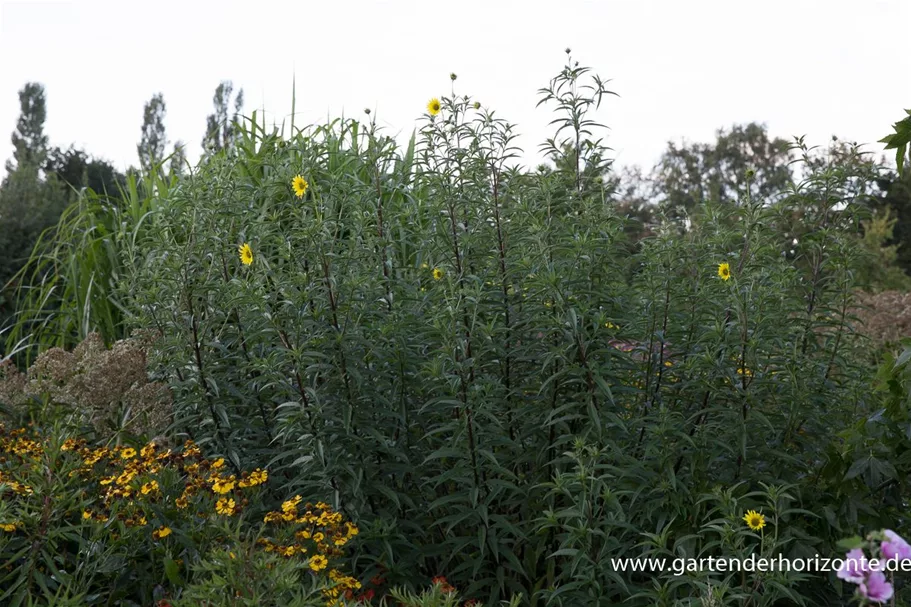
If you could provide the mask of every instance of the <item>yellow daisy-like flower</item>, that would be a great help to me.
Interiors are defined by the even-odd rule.
[[[153,539],[157,540],[166,537],[172,533],[172,531],[168,526],[163,526],[158,529],[153,531],[152,535]]]
[[[126,459],[130,459],[136,457],[136,450],[132,448],[128,447],[123,449],[120,454],[121,458]]]
[[[227,493],[234,489],[235,485],[235,477],[233,475],[227,478],[219,478],[215,479],[212,485],[212,491],[216,493],[223,494]]]
[[[253,487],[266,482],[268,475],[267,471],[259,469],[256,469],[245,478],[241,479],[238,483],[238,487],[244,488]]]
[[[0,529],[1,529],[6,532],[14,532],[17,528],[17,524],[15,523],[8,523],[6,524],[0,524]]]
[[[757,531],[763,529],[766,523],[764,515],[753,510],[748,510],[743,518],[744,521],[752,531]]]
[[[158,482],[155,480],[150,481],[150,482],[143,484],[141,488],[141,492],[143,495],[147,495],[158,490],[159,488]]]
[[[85,520],[91,519],[92,517],[92,513],[89,511],[87,510],[82,513],[82,518]]]
[[[434,268],[432,272],[432,275],[435,280],[439,280],[444,276],[444,272],[442,269],[438,268]]]
[[[292,187],[296,196],[299,198],[303,198],[309,186],[309,184],[303,176],[298,175],[293,178],[292,183]]]
[[[717,272],[719,277],[723,280],[726,281],[730,279],[731,275],[730,265],[726,262],[724,262],[719,264]]]
[[[224,466],[225,462],[224,458],[218,458],[218,459],[211,463],[211,468],[216,469],[220,468]]]
[[[309,559],[309,566],[313,571],[318,572],[326,568],[328,564],[328,560],[325,556],[321,555],[315,555]]]
[[[427,109],[428,113],[432,116],[436,116],[440,112],[441,108],[441,104],[438,98],[432,98],[427,105]]]
[[[238,249],[240,259],[243,264],[248,266],[253,263],[253,253],[252,249],[248,243],[243,243]]]
[[[297,546],[290,546],[282,547],[279,551],[282,555],[286,557],[290,557],[294,555],[298,550]],[[318,569],[314,570],[318,572]]]
[[[225,498],[220,498],[216,503],[215,508],[217,513],[223,515],[230,516],[235,513],[236,504],[233,499]]]
[[[281,507],[282,511],[286,513],[291,512],[296,512],[298,504],[302,501],[302,497],[299,495],[295,495],[294,497],[282,503]]]

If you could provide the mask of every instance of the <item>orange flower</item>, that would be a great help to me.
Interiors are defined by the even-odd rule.
[[[443,576],[437,576],[432,579],[432,585],[440,585],[440,590],[444,593],[450,593],[455,591],[454,587],[448,583],[447,579]]]

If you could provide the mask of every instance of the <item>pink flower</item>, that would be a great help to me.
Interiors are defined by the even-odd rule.
[[[858,592],[861,596],[870,600],[876,603],[884,603],[892,597],[893,593],[893,585],[886,581],[885,573],[878,571],[874,571],[869,573],[865,581],[860,584],[858,588]]]
[[[892,559],[897,557],[898,560],[911,560],[911,546],[901,537],[893,531],[887,529],[882,532],[888,538],[881,543],[881,549],[883,556],[887,559]]]
[[[869,562],[866,558],[862,549],[858,548],[850,551],[846,554],[844,561],[837,571],[837,577],[843,580],[857,584],[862,584],[865,580],[865,575],[869,570]]]

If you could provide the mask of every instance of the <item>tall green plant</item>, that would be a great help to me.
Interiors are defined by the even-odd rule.
[[[736,531],[741,507],[774,509],[781,547],[791,556],[829,548],[844,519],[853,522],[851,502],[825,485],[828,451],[841,442],[836,433],[872,408],[849,314],[858,258],[854,237],[858,206],[856,163],[809,163],[805,177],[774,203],[754,198],[746,187],[735,205],[705,201],[685,219],[667,218],[637,250],[626,243],[627,222],[611,205],[607,155],[594,114],[607,91],[603,81],[570,60],[541,95],[556,111],[557,134],[547,146],[555,167],[532,173],[517,168],[513,125],[458,91],[430,100],[417,135],[403,148],[377,128],[375,118],[338,120],[294,132],[288,141],[252,119],[236,125],[237,145],[216,155],[161,194],[142,231],[125,243],[126,289],[120,294],[133,322],[160,331],[157,359],[175,394],[176,429],[240,468],[267,465],[286,491],[322,496],[364,523],[354,570],[414,588],[443,573],[465,594],[493,603],[520,592],[529,605],[672,604],[708,592],[707,580],[620,574],[605,564],[610,556],[635,556],[674,543],[676,554],[698,555],[710,550],[746,550],[746,543],[717,543],[717,519]],[[793,579],[780,591],[777,579],[760,576],[740,584],[730,601],[833,601],[838,593],[823,579]],[[803,228],[783,245],[782,226]],[[729,494],[738,506],[709,503]],[[830,518],[808,519],[801,509]]]

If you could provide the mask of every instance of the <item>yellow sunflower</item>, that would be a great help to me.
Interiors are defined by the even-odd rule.
[[[757,531],[763,529],[766,523],[764,515],[753,510],[748,510],[743,518],[744,521],[752,531]]]
[[[435,280],[439,280],[444,276],[444,272],[442,269],[438,268],[434,268],[432,272],[432,275]]]
[[[163,526],[158,529],[153,531],[152,535],[153,539],[157,540],[166,537],[172,533],[172,531],[168,526]]]
[[[309,184],[305,178],[300,175],[298,175],[293,178],[292,183],[292,187],[296,196],[299,198],[303,198],[309,186]]]
[[[253,262],[253,254],[252,249],[248,243],[245,243],[238,248],[238,250],[240,259],[244,265],[250,266]]]
[[[722,280],[726,281],[730,279],[731,275],[730,265],[726,262],[724,262],[719,264],[717,273]]]
[[[438,98],[432,98],[427,105],[427,109],[428,113],[432,116],[436,116],[440,112],[441,108],[441,104]]]

